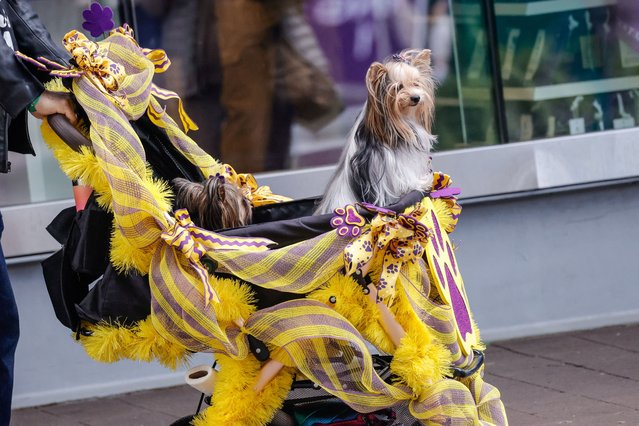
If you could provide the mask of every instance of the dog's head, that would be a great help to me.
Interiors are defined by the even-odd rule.
[[[364,118],[368,127],[379,140],[392,145],[396,144],[400,141],[413,142],[416,137],[412,126],[422,126],[429,134],[434,110],[434,91],[435,83],[432,76],[430,49],[422,50],[406,50],[390,57],[382,63],[376,62],[371,65],[366,76],[366,84],[368,92],[367,106]]]
[[[194,223],[198,226],[210,230],[226,229],[246,225],[251,222],[252,214],[250,202],[242,193],[238,186],[221,177],[213,176],[200,183],[178,178],[173,180],[175,191],[175,209],[184,208],[188,210]]]

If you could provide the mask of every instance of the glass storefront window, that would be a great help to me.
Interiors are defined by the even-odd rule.
[[[119,25],[124,6],[135,7],[137,37],[142,47],[165,49],[173,63],[168,72],[156,76],[156,84],[177,92],[185,102],[187,111],[200,127],[192,136],[206,151],[242,172],[253,172],[295,169],[332,164],[337,161],[348,134],[366,98],[365,75],[370,64],[407,48],[431,48],[433,75],[438,84],[433,132],[438,135],[438,150],[497,143],[492,96],[493,79],[487,61],[487,39],[482,8],[469,16],[450,13],[457,7],[452,0],[218,0],[138,0],[134,2],[111,0],[100,2],[116,11],[115,21]],[[31,131],[38,155],[34,158],[12,155],[13,172],[1,179],[0,205],[17,204],[71,198],[70,186],[39,136],[38,121],[32,120]],[[56,0],[30,0],[57,42],[70,29],[81,28],[82,10],[90,5],[90,1]],[[178,105],[168,102],[167,109],[175,113]]]
[[[635,127],[639,115],[639,8],[635,0],[592,0],[586,1],[555,0],[543,1],[494,2],[496,20],[503,86],[509,141],[519,141],[616,129]]]
[[[12,171],[7,174],[0,174],[0,206],[25,204],[73,198],[71,182],[60,170],[56,161],[40,136],[40,121],[28,115],[30,137],[36,152],[36,157],[9,153],[9,160],[12,165]],[[91,1],[66,0],[29,0],[29,2],[49,31],[54,41],[61,45],[62,38],[71,29],[82,29],[82,11],[91,5]],[[114,13],[113,20],[118,26],[122,21],[124,3],[117,0],[106,0],[98,2],[105,6],[112,7]]]
[[[365,74],[369,64],[406,48],[432,49],[433,74],[438,83],[433,133],[438,136],[437,151],[635,127],[639,116],[639,10],[634,0],[530,0],[260,0],[108,0],[100,2],[113,8],[117,25],[124,21],[123,11],[134,10],[136,36],[143,47],[165,49],[172,61],[171,69],[155,78],[158,85],[177,92],[185,102],[186,110],[201,128],[190,135],[213,156],[234,166],[238,172],[277,171],[335,164],[366,97]],[[11,156],[14,172],[0,178],[0,206],[71,198],[71,187],[39,137],[36,121],[30,123],[38,157]],[[57,41],[71,28],[81,28],[82,10],[90,5],[90,0],[30,0]],[[167,110],[177,113],[177,104],[169,100]]]
[[[240,171],[255,172],[334,164],[339,156],[350,129],[366,98],[365,75],[369,64],[407,48],[431,48],[434,76],[439,84],[434,132],[439,135],[439,149],[495,143],[494,114],[490,98],[492,79],[486,64],[486,41],[481,14],[454,27],[450,0],[289,0],[177,1],[137,0],[135,4],[139,39],[142,46],[165,49],[172,61],[172,69],[160,77],[159,84],[180,94],[200,129],[193,137],[208,152]],[[455,44],[456,32],[461,41]]]

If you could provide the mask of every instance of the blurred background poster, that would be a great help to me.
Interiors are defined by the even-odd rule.
[[[361,104],[364,78],[367,70],[372,62],[378,61],[409,46],[413,48],[423,48],[426,41],[428,0],[367,0],[363,1],[343,0],[308,0],[305,4],[305,15],[314,30],[320,45],[330,63],[332,77],[341,89],[344,100],[348,105]]]
[[[618,0],[617,7],[617,31],[620,38],[628,44],[631,48],[637,52],[639,52],[639,8],[637,8],[637,0]]]

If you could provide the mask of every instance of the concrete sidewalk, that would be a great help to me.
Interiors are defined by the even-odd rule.
[[[492,343],[486,351],[486,380],[500,389],[508,414],[512,426],[571,424],[577,426],[639,425],[639,324]],[[199,393],[186,386],[175,387],[17,410],[13,412],[12,426],[148,426],[168,425],[176,419],[194,413],[199,400]]]

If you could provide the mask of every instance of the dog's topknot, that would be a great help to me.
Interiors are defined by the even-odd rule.
[[[395,62],[410,63],[409,59],[402,55],[403,54],[396,53],[391,56],[391,60]]]

